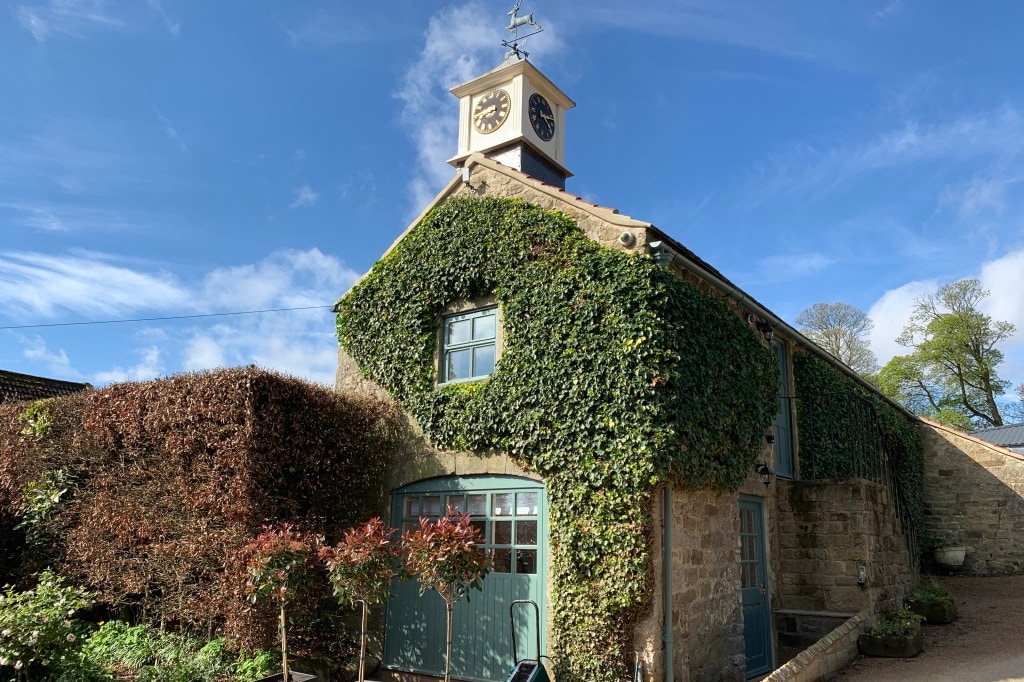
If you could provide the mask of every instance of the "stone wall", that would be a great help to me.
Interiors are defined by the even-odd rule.
[[[777,506],[774,529],[776,548],[774,566],[776,577],[774,609],[857,613],[864,609],[885,610],[897,607],[917,583],[917,574],[912,565],[887,489],[882,485],[861,479],[813,481],[778,481]],[[858,566],[866,568],[866,585],[858,586]]]
[[[736,495],[718,495],[705,491],[689,492],[676,491],[673,496],[672,543],[672,627],[674,635],[674,678],[681,682],[694,682],[720,680],[742,680],[745,661],[739,568],[739,515]]]
[[[858,656],[858,637],[871,620],[871,610],[864,610],[851,618],[824,636],[808,648],[764,678],[761,682],[814,682],[833,679],[836,674]]]
[[[1024,456],[929,420],[921,420],[920,430],[925,452],[925,477],[924,486],[925,520],[923,545],[927,547],[953,544],[966,546],[966,560],[960,572],[972,574],[1024,573]]]

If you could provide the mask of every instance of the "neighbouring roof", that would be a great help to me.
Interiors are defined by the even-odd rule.
[[[1014,424],[998,427],[993,427],[977,430],[970,433],[975,436],[990,443],[1007,447],[1019,452],[1024,452],[1024,424]]]
[[[4,370],[0,370],[0,402],[36,400],[74,393],[92,387],[87,383],[71,382],[17,373]]]

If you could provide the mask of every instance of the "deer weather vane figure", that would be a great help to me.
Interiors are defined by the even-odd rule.
[[[510,19],[509,24],[505,30],[509,32],[513,32],[515,36],[513,39],[502,41],[503,46],[507,47],[510,51],[507,56],[515,56],[521,59],[530,55],[519,47],[519,40],[535,35],[543,30],[540,25],[534,21],[532,12],[523,16],[518,16],[521,0],[516,0],[512,9],[507,13]],[[534,29],[532,32],[524,36],[519,36],[519,28],[523,26],[528,26]]]
[[[529,25],[539,30],[541,27],[533,21],[533,12],[521,17],[517,15],[522,0],[517,0],[512,10],[507,13],[510,18],[510,22],[505,30],[510,32],[515,31],[519,27],[525,25]]]

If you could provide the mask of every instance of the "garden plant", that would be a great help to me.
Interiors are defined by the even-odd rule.
[[[361,526],[347,530],[341,541],[335,546],[323,548],[320,553],[328,571],[328,577],[339,603],[361,604],[361,619],[358,682],[363,682],[365,678],[365,668],[368,612],[370,604],[381,604],[389,598],[392,580],[400,574],[398,561],[400,548],[392,539],[393,530],[376,517]]]
[[[453,612],[455,604],[473,589],[482,589],[483,581],[491,569],[490,557],[477,545],[484,540],[479,530],[471,524],[470,516],[455,510],[449,506],[445,515],[435,520],[421,517],[419,521],[419,529],[403,534],[402,545],[405,569],[419,581],[421,595],[427,590],[435,590],[445,603],[446,611],[446,641],[444,682],[450,682],[451,674]]]
[[[247,558],[247,589],[250,600],[254,603],[267,599],[275,599],[279,608],[279,626],[281,650],[282,680],[287,682],[291,679],[288,664],[287,637],[287,603],[308,580],[312,572],[318,568],[318,554],[323,542],[322,536],[299,532],[286,522],[276,527],[265,527],[261,533],[245,547],[244,554]]]

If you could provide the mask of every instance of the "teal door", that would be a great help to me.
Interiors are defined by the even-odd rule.
[[[775,352],[779,370],[779,407],[774,424],[775,474],[784,478],[794,478],[793,442],[792,437],[792,411],[789,387],[789,376],[787,358],[785,347],[780,341],[772,339],[771,346]]]
[[[490,554],[494,564],[493,572],[486,577],[482,591],[474,591],[454,608],[452,676],[468,680],[505,681],[513,667],[509,613],[511,601],[530,598],[540,606],[542,648],[545,611],[544,578],[546,574],[546,511],[543,484],[518,477],[476,476],[433,479],[412,484],[396,491],[393,498],[392,523],[404,531],[418,527],[419,516],[436,518],[449,506],[469,513],[486,538],[483,546]],[[398,586],[394,597],[388,603],[383,665],[391,669],[440,676],[444,672],[445,610],[443,602],[433,591],[420,595],[417,582],[412,580]],[[520,658],[536,656],[537,631],[532,609],[517,609],[516,634]]]
[[[741,549],[741,586],[747,679],[767,672],[772,668],[771,624],[768,593],[768,579],[764,537],[763,505],[759,499],[741,497],[739,504],[741,522],[740,527]]]

